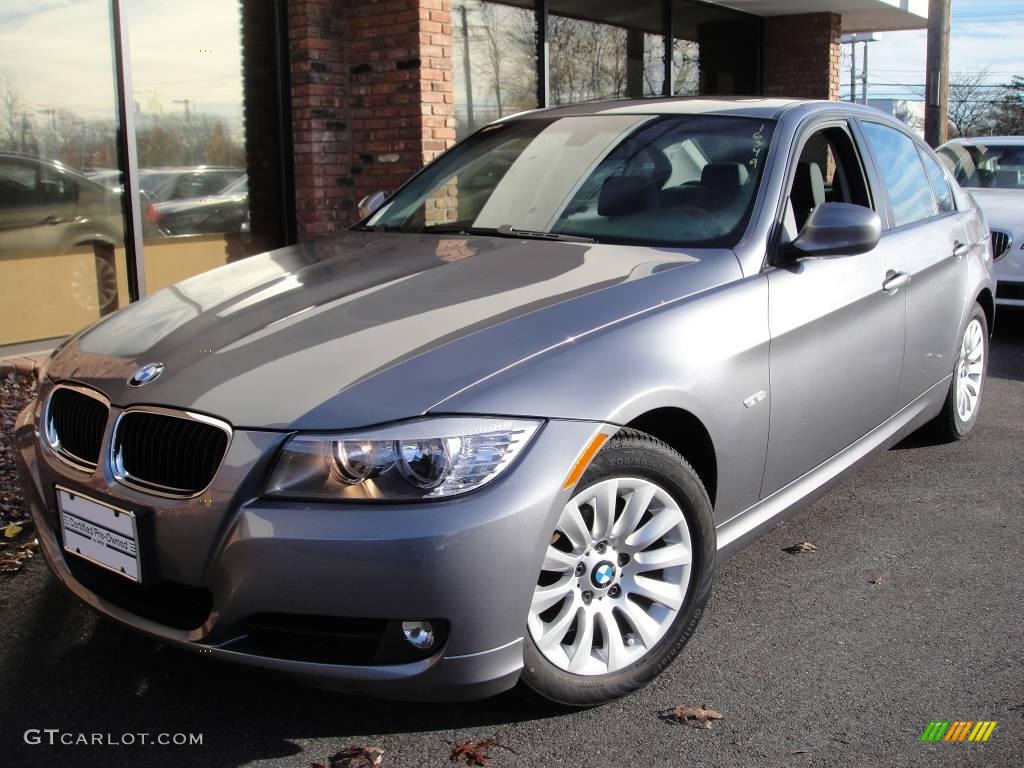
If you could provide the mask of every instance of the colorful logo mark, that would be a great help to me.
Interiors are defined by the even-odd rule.
[[[965,741],[980,742],[987,741],[997,725],[997,721],[933,721],[928,724],[920,738],[921,742],[935,742],[940,741],[961,742]]]

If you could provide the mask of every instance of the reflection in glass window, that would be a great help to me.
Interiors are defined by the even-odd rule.
[[[456,132],[458,139],[501,117],[537,107],[536,26],[533,10],[477,0],[455,0],[452,4],[453,66],[455,89]]]
[[[184,0],[168,3],[157,0],[124,0],[132,48],[129,52],[135,95],[136,136],[141,188],[147,197],[144,212],[149,228],[144,246],[146,289],[148,293],[260,250],[262,245],[251,242],[249,200],[245,186],[226,193],[225,188],[245,177],[247,157],[244,120],[240,4]]]
[[[79,0],[73,3],[18,3],[0,15],[0,48],[5,52],[0,63],[0,323],[0,345],[65,336],[128,303],[125,262],[123,201],[116,139],[118,126],[109,4],[106,0]]]
[[[925,166],[937,204],[939,212],[950,212],[956,210],[952,191],[947,177],[943,170],[937,162],[923,150],[919,150],[921,159]]]
[[[549,5],[549,83],[551,103],[556,105],[603,99],[625,97],[637,98],[661,94],[664,77],[664,45],[661,3],[657,0],[637,0],[627,5],[586,4],[568,0],[550,0]]]
[[[898,130],[875,122],[864,122],[864,130],[886,185],[897,227],[933,216],[936,211],[931,188],[914,141]]]

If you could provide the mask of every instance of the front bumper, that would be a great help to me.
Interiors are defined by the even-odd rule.
[[[447,501],[411,504],[326,504],[260,499],[260,487],[284,433],[236,430],[219,473],[202,499],[162,499],[119,485],[103,464],[92,474],[62,464],[40,438],[35,403],[21,413],[16,426],[17,456],[22,482],[45,559],[58,579],[83,601],[102,614],[165,643],[213,657],[295,675],[315,685],[370,695],[419,700],[452,700],[488,697],[514,686],[522,667],[522,645],[528,608],[551,530],[570,491],[559,490],[569,469],[601,424],[575,421],[549,421],[509,473],[481,490]],[[134,603],[98,589],[82,573],[82,562],[62,550],[54,491],[57,484],[97,499],[134,509],[140,520],[140,565],[145,588],[210,595],[195,628],[175,628]],[[442,645],[429,657],[401,663],[327,663],[286,653],[254,653],[246,642],[250,617],[269,614],[380,620],[441,619],[449,629]],[[111,423],[120,409],[111,407]]]

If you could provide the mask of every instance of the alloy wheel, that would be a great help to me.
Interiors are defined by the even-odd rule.
[[[969,421],[977,408],[981,392],[984,369],[984,358],[985,348],[983,327],[977,318],[971,320],[964,334],[956,370],[956,399],[957,411],[961,422]]]
[[[643,657],[666,634],[683,605],[690,581],[692,550],[690,531],[681,508],[668,492],[649,480],[628,477],[603,480],[576,494],[563,509],[547,549],[529,613],[528,625],[533,641],[548,661],[566,672],[583,675],[601,675],[619,671]]]

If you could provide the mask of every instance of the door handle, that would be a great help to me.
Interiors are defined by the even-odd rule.
[[[900,289],[908,285],[911,281],[911,274],[904,272],[897,272],[890,270],[887,274],[882,286],[882,290],[889,295],[893,295]]]
[[[966,244],[957,242],[954,249],[953,254],[954,258],[958,261],[962,260],[969,252],[970,246]]]
[[[65,219],[62,217],[55,214],[50,214],[43,219],[42,223],[53,226],[62,223]]]

